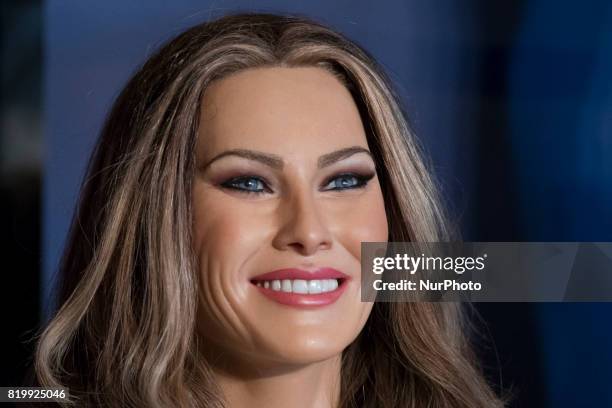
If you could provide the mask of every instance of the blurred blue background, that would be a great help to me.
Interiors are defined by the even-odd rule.
[[[381,62],[394,83],[414,129],[428,151],[448,205],[461,226],[465,241],[612,241],[612,2],[604,1],[517,0],[512,2],[460,1],[321,1],[299,2],[277,1],[153,1],[141,2],[110,0],[103,2],[57,1],[38,2],[42,27],[43,85],[42,192],[41,291],[43,317],[53,308],[51,286],[89,154],[109,106],[131,74],[162,43],[192,25],[234,11],[265,11],[303,14],[334,27],[366,48]],[[491,379],[514,396],[511,407],[612,407],[612,304],[516,304],[478,304],[483,320],[482,327],[493,339],[479,348]],[[8,133],[3,139],[16,143]]]

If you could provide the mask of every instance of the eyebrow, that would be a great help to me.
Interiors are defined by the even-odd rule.
[[[250,160],[259,162],[271,168],[279,170],[283,168],[284,162],[280,156],[268,153],[247,149],[232,149],[223,152],[211,159],[202,169],[203,170],[207,169],[212,163],[226,156],[238,156]],[[324,168],[358,153],[366,153],[373,159],[371,152],[369,150],[359,146],[353,146],[341,149],[320,156],[317,163],[319,169]]]

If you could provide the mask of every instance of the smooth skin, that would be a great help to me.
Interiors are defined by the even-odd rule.
[[[212,83],[203,96],[197,148],[197,176],[193,186],[194,247],[199,267],[200,295],[198,327],[202,340],[204,357],[210,364],[230,407],[332,407],[338,404],[341,352],[359,335],[374,304],[360,301],[360,246],[362,241],[388,241],[388,228],[383,197],[358,110],[349,92],[338,79],[320,67],[267,67],[242,71]],[[320,307],[300,308],[279,304],[264,296],[249,280],[255,276],[282,268],[311,268],[332,267],[352,277],[343,295],[333,304]]]

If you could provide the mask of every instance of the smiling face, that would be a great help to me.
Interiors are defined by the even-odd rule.
[[[218,358],[220,350],[227,360],[260,368],[309,363],[337,356],[359,335],[373,304],[360,302],[360,246],[362,241],[387,241],[388,231],[383,197],[358,110],[348,90],[329,72],[316,67],[285,68],[275,67],[245,70],[213,83],[205,92],[197,147],[197,176],[193,184],[194,246],[199,266],[200,290],[199,330],[207,346]]]

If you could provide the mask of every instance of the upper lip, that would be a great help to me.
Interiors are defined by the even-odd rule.
[[[256,281],[270,280],[297,279],[311,280],[316,279],[346,279],[350,276],[336,269],[329,267],[319,267],[321,268],[310,269],[308,270],[296,268],[285,268],[276,270],[252,277],[251,280]]]

